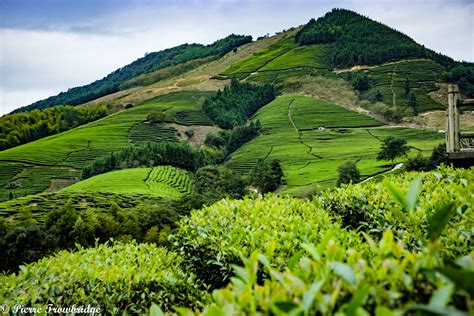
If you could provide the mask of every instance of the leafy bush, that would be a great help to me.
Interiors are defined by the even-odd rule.
[[[276,159],[270,161],[266,161],[259,159],[255,165],[252,171],[251,178],[252,184],[258,188],[261,193],[266,193],[275,191],[282,183],[283,173],[281,166],[280,161]]]
[[[470,286],[460,283],[455,276],[453,281],[442,274],[449,271],[436,257],[433,250],[441,244],[432,245],[420,253],[410,252],[396,239],[389,229],[377,243],[369,239],[370,249],[353,249],[335,240],[322,244],[303,244],[300,249],[305,251],[305,255],[283,272],[271,267],[272,261],[271,252],[266,254],[253,252],[243,267],[235,267],[236,276],[226,288],[213,292],[214,303],[208,305],[200,315],[339,315],[397,315],[408,314],[467,315],[461,311],[469,309],[468,305],[469,295],[466,291]],[[459,258],[456,262],[458,267],[452,269],[457,273],[471,276],[465,282],[472,282],[474,270],[473,255]],[[263,269],[270,278],[260,282],[258,276]]]
[[[339,186],[342,184],[352,183],[356,183],[360,181],[360,171],[357,167],[355,163],[349,161],[339,166],[338,169],[339,177],[337,182],[337,186]]]
[[[198,194],[203,195],[208,202],[214,202],[226,196],[236,199],[243,197],[248,192],[245,188],[245,184],[241,177],[234,171],[224,166],[207,166],[197,170],[195,174],[195,189]]]
[[[118,244],[113,246],[102,245],[89,249],[80,248],[75,252],[62,251],[51,257],[43,259],[36,263],[21,267],[21,272],[7,276],[0,276],[0,296],[3,304],[7,304],[11,307],[16,304],[20,304],[33,307],[44,307],[48,304],[65,307],[74,305],[78,306],[90,304],[95,307],[101,307],[101,314],[114,314],[120,313],[137,314],[146,312],[152,303],[157,303],[164,311],[171,310],[171,306],[198,306],[200,302],[206,302],[206,292],[199,289],[199,283],[193,274],[187,272],[183,264],[183,259],[176,254],[150,244],[137,244],[133,242],[125,244]]]
[[[196,270],[196,274],[209,285],[216,288],[220,287],[228,282],[233,274],[232,265],[242,263],[241,256],[248,256],[255,250],[273,249],[275,258],[274,263],[275,267],[282,268],[287,265],[289,261],[297,261],[301,255],[298,251],[298,245],[306,242],[317,243],[322,241],[323,237],[330,238],[325,234],[330,230],[333,238],[351,245],[352,241],[347,240],[347,233],[324,211],[311,203],[292,198],[282,198],[273,195],[269,195],[264,199],[223,200],[211,206],[194,211],[187,217],[182,219],[175,234],[169,237],[173,248],[190,262]]]
[[[440,208],[451,205],[456,212],[451,219],[451,224],[440,238],[444,247],[440,255],[452,260],[456,257],[469,254],[471,247],[472,226],[474,228],[473,213],[474,189],[473,191],[474,175],[473,170],[455,169],[443,166],[435,171],[427,173],[408,172],[398,176],[394,176],[381,182],[370,181],[365,183],[326,191],[319,196],[315,198],[314,202],[334,216],[340,217],[344,226],[366,232],[374,237],[380,237],[384,231],[391,229],[399,241],[403,242],[409,249],[421,249],[424,245],[429,218],[433,214]]]
[[[406,140],[400,138],[389,136],[383,140],[380,151],[377,155],[377,160],[389,160],[393,162],[398,157],[406,156],[411,148],[407,144]]]

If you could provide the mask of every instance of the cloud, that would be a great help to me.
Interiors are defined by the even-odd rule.
[[[341,1],[263,1],[252,0],[240,1],[218,0],[190,1],[110,0],[100,1],[84,0],[80,1],[46,0],[40,2],[31,0],[1,0],[0,37],[1,42],[0,61],[0,116],[13,108],[20,107],[75,86],[86,84],[103,77],[114,70],[127,64],[149,52],[156,51],[185,43],[210,43],[231,33],[250,34],[255,37],[268,33],[273,33],[306,23],[312,17],[319,17],[334,7],[343,7],[351,9],[400,30],[426,46],[455,58],[473,61],[473,5],[467,1],[453,1],[448,3],[437,0],[431,1],[398,1],[396,6],[392,1],[347,0]]]

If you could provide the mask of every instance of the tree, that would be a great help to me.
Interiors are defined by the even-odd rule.
[[[266,193],[275,191],[282,183],[283,176],[283,172],[279,160],[273,160],[270,162],[259,159],[253,169],[251,177],[252,183],[254,185],[259,189],[261,193]]]
[[[389,160],[393,163],[394,160],[399,157],[406,156],[410,150],[410,148],[407,144],[406,140],[400,138],[389,136],[383,140],[381,147],[381,151],[377,155],[377,160]]]
[[[360,171],[357,167],[355,163],[353,162],[348,161],[338,167],[338,169],[339,177],[337,182],[337,186],[339,186],[342,184],[352,183],[356,183],[360,181]]]

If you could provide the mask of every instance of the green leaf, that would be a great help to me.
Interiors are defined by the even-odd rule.
[[[320,256],[317,249],[316,248],[313,244],[309,244],[305,243],[300,246],[309,253],[314,260],[318,261],[320,260]]]
[[[440,268],[436,270],[441,273],[447,277],[456,284],[457,287],[468,292],[471,296],[474,295],[474,271],[470,271],[459,269],[448,267]]]
[[[277,308],[286,313],[288,313],[290,312],[294,309],[298,308],[298,305],[291,301],[276,301],[275,304]]]
[[[351,316],[355,316],[357,310],[359,306],[361,306],[368,292],[369,288],[368,284],[363,284],[363,285],[359,287],[355,293],[352,296],[351,300],[350,300],[346,310],[346,315]]]
[[[395,316],[395,313],[389,309],[385,307],[381,306],[377,306],[375,311],[375,315],[378,316]]]
[[[454,213],[455,209],[455,205],[453,203],[449,203],[438,207],[435,211],[433,215],[428,219],[428,239],[434,241],[439,237],[451,218]]]
[[[299,261],[303,255],[303,251],[297,251],[288,261],[288,267],[291,271],[294,268]]]
[[[439,307],[443,308],[446,307],[449,302],[449,301],[454,290],[454,288],[452,284],[450,284],[436,290],[431,297],[429,302],[429,306],[435,307]]]
[[[214,305],[213,304],[206,312],[206,316],[226,316],[226,314],[223,309]]]
[[[150,309],[150,316],[164,316],[164,313],[159,306],[158,306],[154,303],[153,303]]]
[[[334,262],[330,264],[331,267],[334,271],[337,274],[345,280],[351,284],[355,284],[356,281],[354,273],[351,268],[350,266],[341,262]]]
[[[386,186],[393,200],[399,204],[399,205],[402,209],[406,209],[407,208],[406,203],[406,201],[402,193],[397,187],[390,183],[386,183]],[[396,208],[392,208],[392,211],[399,221],[404,221],[404,216],[402,212],[397,208],[395,207]]]
[[[406,197],[406,201],[407,209],[411,212],[413,212],[417,206],[418,198],[421,186],[421,182],[422,178],[418,177],[419,178],[415,179],[408,191]]]

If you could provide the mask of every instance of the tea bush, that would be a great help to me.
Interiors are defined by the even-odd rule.
[[[440,244],[432,245],[421,252],[411,252],[394,239],[394,234],[390,230],[383,233],[382,239],[377,243],[367,239],[371,247],[364,250],[350,248],[343,243],[333,240],[324,246],[309,244],[301,245],[307,251],[297,264],[290,266],[282,272],[270,267],[271,257],[254,251],[243,267],[235,267],[236,276],[226,288],[213,292],[214,303],[207,306],[200,315],[375,315],[386,316],[409,314],[468,315],[462,311],[470,308],[472,313],[472,286],[469,294],[465,287],[454,282],[441,273],[443,264],[436,259],[435,250]],[[469,275],[467,282],[473,282],[474,264],[474,254],[459,258],[457,264],[464,267],[464,271],[456,267],[456,273]],[[263,269],[267,270],[270,277],[262,282],[258,282],[258,272]]]
[[[156,303],[165,311],[170,310],[172,306],[191,306],[199,302],[206,302],[207,298],[206,292],[199,289],[199,285],[193,274],[186,272],[182,265],[183,259],[177,254],[150,244],[138,244],[134,243],[112,245],[103,245],[88,249],[81,248],[76,252],[61,251],[52,257],[43,259],[33,264],[22,266],[20,273],[7,276],[0,276],[0,295],[3,304],[13,305],[18,304],[34,307],[43,307],[50,303],[56,306],[88,305],[101,308],[103,314],[113,314],[122,313],[137,314],[146,312],[152,303]]]
[[[392,229],[397,239],[404,243],[408,248],[421,249],[424,245],[429,219],[436,210],[442,207],[452,207],[454,215],[451,219],[452,224],[448,226],[441,237],[444,247],[441,252],[453,259],[458,256],[468,254],[472,247],[472,239],[474,223],[473,205],[474,199],[474,176],[473,169],[456,169],[444,166],[432,172],[424,173],[410,172],[388,178],[381,182],[369,182],[326,191],[314,199],[315,204],[328,211],[334,216],[340,217],[344,226],[371,234],[373,236],[380,236],[386,229]]]
[[[300,243],[324,243],[332,238],[349,245],[362,243],[360,238],[340,228],[340,224],[325,212],[310,202],[292,198],[284,198],[273,195],[267,195],[265,199],[222,200],[214,205],[192,212],[190,216],[182,219],[175,234],[170,237],[174,250],[183,255],[193,266],[196,270],[196,274],[209,285],[213,287],[220,287],[226,284],[233,274],[232,265],[242,263],[241,256],[247,257],[255,250],[263,250],[267,248],[275,253],[273,265],[278,268],[282,268],[290,262],[297,261],[303,253],[298,251]]]

